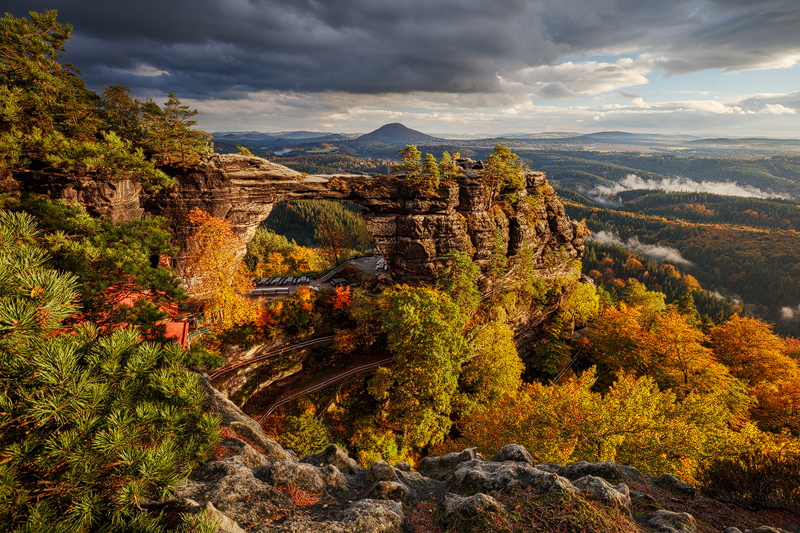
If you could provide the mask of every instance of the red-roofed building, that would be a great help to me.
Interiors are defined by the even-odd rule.
[[[180,322],[166,322],[166,328],[165,337],[175,340],[179,344],[185,349],[188,349],[188,344],[189,322],[184,321]]]

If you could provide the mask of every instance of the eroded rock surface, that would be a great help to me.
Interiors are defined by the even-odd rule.
[[[423,460],[416,472],[404,463],[374,462],[368,469],[361,466],[344,450],[333,444],[300,460],[262,432],[261,427],[202,380],[209,395],[211,410],[221,415],[224,425],[242,438],[224,438],[220,445],[226,458],[210,461],[196,469],[177,490],[173,501],[158,505],[175,505],[180,512],[207,512],[219,525],[219,532],[304,532],[331,533],[358,532],[407,533],[412,531],[408,513],[418,513],[426,505],[429,520],[443,531],[458,532],[481,531],[511,530],[521,511],[519,506],[509,506],[505,495],[524,494],[528,501],[540,501],[546,506],[577,499],[587,503],[613,523],[625,523],[626,531],[694,533],[701,529],[693,515],[661,508],[654,498],[640,490],[671,488],[671,494],[690,501],[694,493],[666,476],[642,475],[634,468],[609,462],[581,462],[570,465],[535,464],[525,447],[509,443],[488,461],[473,449]],[[784,532],[764,525],[746,533]],[[730,527],[725,533],[741,532]]]

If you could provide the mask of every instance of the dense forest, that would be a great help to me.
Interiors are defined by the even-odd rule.
[[[690,263],[683,267],[700,281],[703,286],[742,300],[759,316],[776,324],[778,331],[793,334],[800,334],[800,324],[787,318],[786,309],[795,308],[800,300],[800,233],[792,229],[771,230],[763,227],[778,223],[769,213],[791,215],[798,207],[781,202],[759,201],[731,197],[711,198],[717,202],[705,203],[695,201],[696,195],[682,195],[659,193],[654,201],[628,201],[619,209],[595,207],[568,202],[567,209],[571,216],[586,220],[588,227],[595,232],[604,232],[614,236],[623,245],[631,239],[636,239],[647,245],[671,247],[685,260]],[[645,212],[668,208],[652,207],[662,197],[669,206],[670,217],[637,213],[642,205]],[[739,224],[689,222],[682,217],[688,212],[688,220],[703,217],[733,220]],[[748,213],[750,207],[760,207],[766,218]],[[780,226],[793,224],[792,218],[786,218],[787,223]],[[704,210],[710,211],[708,215],[697,215]]]

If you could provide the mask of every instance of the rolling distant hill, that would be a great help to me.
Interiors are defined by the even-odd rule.
[[[576,136],[572,139],[590,143],[628,143],[639,144],[643,143],[678,142],[694,141],[698,137],[686,135],[648,134],[613,131],[605,131]]]
[[[409,128],[399,123],[391,123],[383,126],[372,132],[363,135],[354,140],[361,142],[374,142],[390,144],[428,144],[441,142],[443,140]]]

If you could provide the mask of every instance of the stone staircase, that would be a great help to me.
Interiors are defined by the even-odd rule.
[[[335,268],[331,270],[318,279],[321,282],[327,282],[340,272],[347,266],[352,262],[349,260],[344,262]]]

